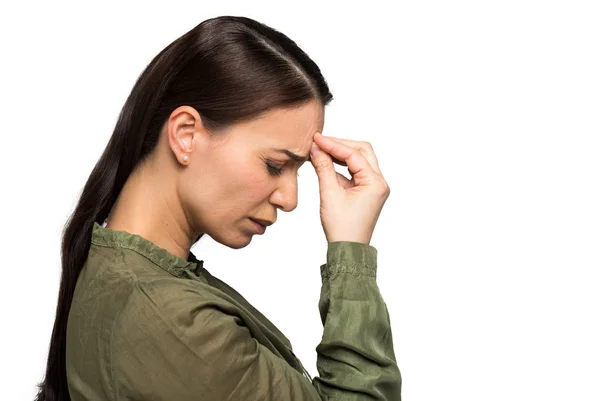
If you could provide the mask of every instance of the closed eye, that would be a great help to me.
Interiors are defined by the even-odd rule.
[[[266,162],[267,168],[270,174],[275,176],[279,176],[282,174],[283,170],[283,168],[279,168],[271,164],[270,161],[268,161]],[[299,177],[299,172],[298,175]]]
[[[282,174],[282,172],[283,168],[279,168],[274,166],[267,161],[266,163],[267,167],[268,170],[271,175],[275,175],[278,176]]]

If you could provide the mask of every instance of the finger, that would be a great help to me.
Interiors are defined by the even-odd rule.
[[[356,174],[363,172],[368,175],[376,173],[373,167],[363,153],[359,148],[350,146],[347,144],[328,138],[317,133],[314,137],[315,142],[319,145],[320,148],[335,158],[346,163],[351,174]]]
[[[365,156],[375,171],[381,174],[379,167],[378,160],[374,151],[371,144],[367,142],[327,136],[327,137],[339,142],[344,143],[348,145],[356,148],[360,150]]]
[[[348,165],[343,161],[336,159],[338,158],[332,157],[331,157],[333,162],[339,165],[346,166]]]
[[[375,171],[381,174],[378,163],[378,160],[372,147],[368,142],[352,140],[348,139],[340,138],[329,136],[325,136],[325,138],[329,138],[335,141],[340,142],[352,147],[359,149],[367,159]]]
[[[315,170],[318,177],[319,185],[321,192],[323,192],[328,189],[338,187],[338,181],[336,177],[337,172],[335,171],[332,160],[329,154],[321,149],[314,142],[313,145],[316,149],[311,149],[311,155],[310,160]]]

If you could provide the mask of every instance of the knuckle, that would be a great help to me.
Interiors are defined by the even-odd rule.
[[[356,156],[357,155],[364,154],[362,148],[352,148],[351,153]]]
[[[369,158],[375,155],[373,147],[370,142],[361,142],[360,150],[363,155],[368,158]]]
[[[390,187],[386,181],[382,176],[381,178],[381,182],[380,186],[381,194],[386,197],[389,196],[389,195],[391,191]]]
[[[320,159],[322,160],[315,161],[315,169],[319,172],[324,170],[328,168],[329,166],[329,161],[325,159]]]

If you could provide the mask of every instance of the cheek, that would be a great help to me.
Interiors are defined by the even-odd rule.
[[[248,155],[246,150],[227,149],[227,152],[217,155],[206,164],[212,167],[210,174],[204,174],[211,176],[210,185],[215,191],[217,196],[211,197],[222,208],[229,211],[224,213],[231,213],[231,209],[238,210],[244,213],[262,203],[268,198],[273,188],[274,181],[268,173],[266,164],[263,168],[262,162],[253,155]]]
[[[246,188],[245,193],[243,196],[247,196],[248,200],[261,202],[270,195],[270,183],[268,178],[265,173],[257,172],[248,172],[245,176],[246,179],[244,184]]]

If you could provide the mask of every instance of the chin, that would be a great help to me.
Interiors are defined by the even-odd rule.
[[[215,241],[223,245],[233,249],[240,249],[245,247],[251,243],[252,237],[251,235],[243,235],[238,234],[237,236],[233,237],[211,236]]]
[[[251,241],[249,240],[247,240],[243,243],[235,243],[223,244],[233,249],[240,249],[246,247]]]

